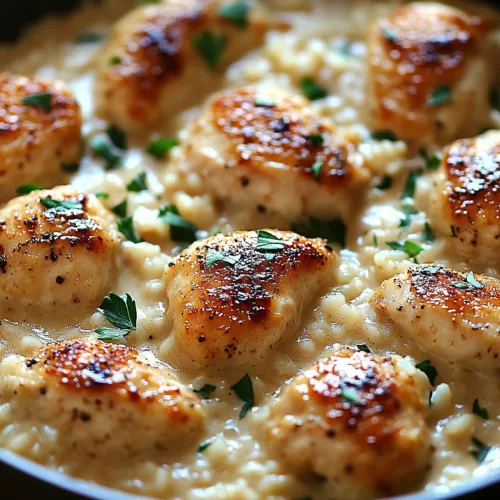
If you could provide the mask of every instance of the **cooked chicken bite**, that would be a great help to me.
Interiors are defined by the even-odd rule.
[[[437,174],[431,197],[430,212],[434,227],[450,238],[449,242],[460,255],[471,261],[480,261],[487,265],[500,261],[500,132],[495,131],[486,133],[476,138],[459,140],[451,144],[444,152],[442,171]]]
[[[77,193],[70,187],[64,186],[50,190],[33,192],[28,195],[11,200],[0,212],[0,311],[4,314],[12,312],[22,314],[25,320],[43,314],[50,318],[56,310],[60,316],[97,307],[109,289],[117,267],[117,251],[120,241],[113,219],[94,195]]]
[[[283,337],[295,330],[308,305],[324,285],[333,281],[337,255],[321,240],[308,239],[293,233],[273,230],[269,231],[236,232],[228,235],[220,234],[192,245],[167,267],[166,275],[168,306],[167,316],[172,326],[170,352],[173,357],[179,351],[197,363],[207,365],[254,365],[260,362]]]
[[[484,275],[475,275],[471,272],[465,275],[454,270],[438,266],[426,265],[411,268],[382,283],[375,296],[373,304],[382,319],[394,324],[403,335],[419,344],[422,349],[431,355],[438,356],[447,361],[480,370],[498,369],[500,349],[500,281]]]
[[[49,188],[67,179],[67,174],[62,166],[66,164],[74,164],[80,161],[81,141],[80,129],[82,120],[79,106],[66,86],[61,82],[1,73],[0,78],[0,202],[5,201],[15,196],[17,186],[29,183],[37,183]]]
[[[175,451],[196,439],[204,428],[205,416],[195,395],[179,382],[171,370],[131,348],[120,345],[85,339],[75,339],[68,341],[51,344],[41,349],[30,359],[19,356],[7,357],[0,365],[0,394],[9,404],[14,421],[28,423],[36,427],[49,427],[55,431],[54,439],[45,445],[54,448],[46,451],[71,464],[76,460],[78,465],[87,460],[106,460],[102,463],[121,463],[128,458],[137,459],[143,453],[150,460],[153,454]]]
[[[425,421],[428,405],[429,384],[425,376],[417,370],[409,360],[394,356],[379,357],[361,351],[343,347],[334,351],[330,357],[321,360],[305,372],[296,376],[272,405],[265,426],[269,446],[287,463],[301,475],[319,476],[334,482],[338,498],[363,499],[409,489],[421,479],[428,463],[430,450],[430,436]]]
[[[191,126],[184,150],[185,160],[178,166],[188,172],[194,172],[202,177],[204,187],[220,199],[236,201],[239,206],[257,207],[261,205],[272,211],[293,218],[307,215],[330,218],[334,215],[346,215],[357,200],[352,191],[358,191],[368,179],[368,174],[354,145],[342,137],[329,122],[322,119],[308,104],[304,98],[274,89],[260,90],[254,87],[244,87],[218,95],[210,102],[202,116]]]
[[[488,115],[489,105],[488,96],[494,64],[489,61],[490,52],[489,25],[478,17],[472,17],[457,9],[438,3],[416,2],[396,9],[387,17],[380,19],[372,28],[369,35],[369,96],[373,129],[390,129],[403,139],[420,143],[432,142],[441,144],[465,135],[474,135],[484,124],[484,117]]]
[[[219,80],[217,69],[225,67],[262,42],[265,33],[273,24],[263,10],[254,4],[239,22],[224,15],[224,7],[235,2],[212,0],[164,0],[154,5],[145,5],[135,9],[118,22],[107,46],[102,53],[96,90],[98,109],[102,115],[125,128],[136,129],[165,115],[172,115],[194,103],[193,98],[207,93]]]

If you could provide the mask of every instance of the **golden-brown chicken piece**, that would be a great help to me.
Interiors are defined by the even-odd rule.
[[[272,404],[265,426],[268,444],[290,467],[306,477],[315,475],[333,481],[338,498],[365,499],[411,489],[422,477],[430,457],[430,434],[425,422],[428,405],[429,383],[424,374],[415,368],[411,361],[397,356],[378,357],[363,351],[342,347],[301,374],[297,375]]]
[[[479,370],[495,370],[500,366],[500,281],[484,275],[464,274],[452,269],[431,265],[413,267],[382,283],[375,296],[373,303],[382,320],[387,320],[396,327],[399,332],[431,355],[439,357],[452,363],[459,364]]]
[[[137,129],[164,116],[168,117],[195,103],[201,94],[207,94],[219,79],[217,69],[223,68],[262,42],[265,33],[273,24],[265,12],[257,6],[248,7],[248,12],[236,19],[225,14],[224,7],[234,5],[234,1],[204,0],[164,0],[156,4],[138,7],[117,23],[109,43],[102,53],[96,90],[98,109],[103,116],[125,128]]]
[[[172,326],[171,349],[173,355],[179,350],[196,363],[223,367],[229,365],[254,365],[260,362],[281,339],[295,330],[307,307],[324,285],[333,283],[337,256],[322,240],[308,239],[291,232],[261,230],[217,235],[192,245],[167,267],[166,275],[168,306],[167,316]]]
[[[94,195],[77,193],[70,187],[64,186],[49,190],[32,192],[28,195],[11,200],[0,212],[0,312],[4,314],[17,313],[22,314],[22,319],[28,319],[43,314],[50,318],[56,310],[59,315],[72,315],[77,311],[96,307],[109,290],[117,267],[117,255],[120,239],[112,217]]]
[[[429,142],[443,144],[461,136],[474,135],[483,125],[489,109],[488,95],[494,66],[490,60],[489,25],[478,17],[472,17],[457,9],[437,3],[416,2],[397,8],[387,17],[380,19],[372,28],[369,35],[369,96],[373,129],[390,129],[402,139],[419,143]]]
[[[61,82],[2,73],[0,77],[0,202],[5,201],[15,196],[17,186],[29,183],[37,183],[49,188],[66,180],[68,175],[62,167],[66,164],[74,164],[80,162],[81,142],[80,128],[82,120],[79,106],[66,86]]]
[[[128,458],[136,460],[143,454],[150,460],[155,453],[174,451],[192,442],[204,429],[205,415],[195,395],[179,381],[171,370],[131,348],[121,345],[86,339],[74,339],[45,346],[31,358],[12,356],[5,358],[0,365],[0,394],[9,404],[13,422],[29,423],[36,427],[53,429],[54,436],[50,443],[44,443],[48,454],[62,458],[66,463],[79,465],[87,460],[101,460],[105,463],[121,463]]]
[[[184,159],[177,167],[189,172],[194,172],[203,178],[203,187],[222,200],[232,200],[238,204],[253,207],[261,206],[292,219],[307,215],[330,218],[334,215],[346,215],[359,198],[353,197],[353,191],[359,190],[367,182],[369,177],[355,146],[342,137],[331,123],[323,120],[304,98],[274,89],[263,90],[253,87],[245,87],[221,94],[211,101],[200,118],[192,124],[187,141],[184,146]]]
[[[487,266],[500,260],[500,132],[492,131],[475,138],[458,140],[445,149],[442,163],[444,168],[437,174],[431,197],[430,210],[433,226],[449,238],[449,242],[459,255],[471,261],[480,261]]]

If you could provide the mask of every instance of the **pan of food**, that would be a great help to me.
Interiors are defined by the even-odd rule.
[[[465,1],[422,2],[350,0],[116,0],[65,2],[11,2],[4,10],[0,65],[0,474],[3,498],[76,498],[130,500],[134,498],[320,500],[483,498],[500,493],[500,408],[497,397],[500,362],[500,70],[500,15],[494,3]]]

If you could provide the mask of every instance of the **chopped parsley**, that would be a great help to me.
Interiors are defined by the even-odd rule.
[[[302,93],[311,101],[320,99],[325,98],[328,94],[328,90],[325,88],[319,85],[310,77],[304,77],[302,80],[300,85]]]
[[[243,0],[238,0],[233,3],[220,6],[218,11],[220,16],[224,18],[232,24],[238,28],[243,29],[248,26],[248,20],[249,6],[247,2]]]
[[[424,225],[423,238],[423,240],[430,243],[434,242],[436,238],[434,233],[429,223],[425,221]]]
[[[311,167],[311,171],[313,174],[316,180],[319,182],[323,167],[323,162],[320,160],[316,160],[312,166]]]
[[[453,225],[450,226],[451,230],[451,237],[453,238],[457,238],[457,235],[455,229]]]
[[[126,217],[127,213],[128,200],[125,196],[124,200],[110,210],[114,213],[119,217]]]
[[[400,227],[404,229],[407,229],[410,225],[412,216],[418,214],[418,210],[417,210],[410,205],[405,203],[402,207],[403,216],[400,220]]]
[[[322,147],[324,143],[324,138],[323,134],[318,133],[316,134],[310,134],[305,137],[308,142],[314,146],[318,147]]]
[[[473,272],[471,270],[467,275],[465,281],[458,281],[453,283],[453,287],[460,289],[470,289],[474,288],[479,289],[484,288],[484,285],[479,282],[475,277]]]
[[[434,384],[436,377],[437,379],[438,373],[435,367],[431,365],[430,360],[428,359],[423,361],[416,364],[415,367],[421,371],[425,373],[431,385],[435,385]]]
[[[397,42],[398,40],[398,38],[396,34],[391,30],[387,28],[382,28],[381,31],[382,35],[389,41],[393,43]]]
[[[442,268],[442,267],[438,265],[439,266],[429,266],[424,268],[425,271],[431,274],[435,274],[441,270]]]
[[[210,394],[216,390],[216,386],[209,384],[205,384],[199,389],[193,389],[193,393],[194,392],[198,394],[203,398],[201,399],[210,399]]]
[[[373,243],[374,247],[378,247],[378,239],[376,235],[377,234],[373,234]]]
[[[244,403],[239,414],[239,419],[242,419],[254,405],[254,398],[253,387],[251,379],[248,374],[245,374],[238,382],[231,387],[231,388],[236,394]]]
[[[420,154],[424,160],[426,164],[427,169],[432,170],[436,170],[440,167],[441,163],[441,159],[436,155],[429,156],[426,151],[425,149],[421,148],[420,150]]]
[[[346,244],[347,227],[341,219],[335,219],[326,221],[312,217],[309,217],[308,223],[292,223],[292,231],[293,231],[307,237],[312,238],[318,237],[325,239],[330,242],[338,243],[344,248]]]
[[[68,210],[83,210],[83,205],[79,202],[72,200],[55,200],[51,198],[41,198],[40,203],[47,208],[51,209],[54,208],[60,208]]]
[[[120,64],[122,60],[120,56],[113,55],[115,56],[111,56],[108,60],[108,64],[112,66]]]
[[[387,190],[391,188],[393,184],[393,180],[391,176],[387,175],[385,175],[381,180],[379,184],[375,187],[378,189],[383,191]]]
[[[217,35],[207,30],[206,30],[201,33],[194,35],[192,40],[195,47],[200,56],[204,59],[210,69],[214,70],[217,68],[222,57],[226,46],[226,37],[223,35]]]
[[[75,39],[75,43],[80,44],[87,44],[96,43],[101,41],[105,38],[102,34],[98,33],[87,32],[89,33],[84,33],[80,35]]]
[[[355,405],[359,405],[363,402],[360,399],[358,394],[355,388],[349,387],[342,387],[341,390],[341,396],[348,402]]]
[[[212,248],[208,248],[206,253],[205,264],[206,268],[210,267],[217,262],[221,262],[225,263],[229,265],[233,265],[237,263],[241,259],[241,255],[226,255],[216,249]]]
[[[147,152],[159,160],[163,160],[173,147],[179,145],[179,141],[177,139],[169,138],[159,138],[150,142],[150,143],[147,149]]]
[[[95,196],[100,199],[109,199],[109,194],[105,192],[100,191],[95,193]]]
[[[106,130],[106,134],[107,134],[112,144],[116,147],[123,150],[127,150],[127,137],[125,132],[119,127],[115,125],[109,125]]]
[[[473,405],[472,409],[473,413],[485,420],[488,420],[489,416],[487,409],[485,407],[481,407],[479,403],[479,400],[476,398],[473,403]]]
[[[271,233],[260,229],[257,233],[258,236],[256,246],[257,250],[264,253],[266,260],[273,260],[277,252],[283,249],[286,245],[286,243]]]
[[[101,305],[98,310],[103,313],[108,322],[112,324],[115,328],[105,327],[101,327],[96,330],[97,338],[101,340],[113,340],[121,337],[125,337],[130,333],[136,331],[137,321],[137,313],[136,304],[129,294],[121,296],[111,292],[110,295],[105,297]]]
[[[160,208],[158,216],[163,222],[169,224],[170,228],[171,240],[179,242],[193,242],[197,239],[196,236],[197,227],[193,224],[181,217],[177,207],[173,205],[165,205],[164,207]]]
[[[381,141],[385,140],[393,142],[395,142],[399,140],[395,133],[390,130],[386,129],[382,129],[384,130],[380,130],[372,132],[371,135],[372,139],[377,141]]]
[[[127,191],[132,192],[139,192],[143,191],[148,190],[148,188],[146,184],[146,174],[147,173],[143,172],[136,176],[126,185]]]
[[[402,199],[409,198],[413,198],[414,194],[415,194],[416,184],[417,179],[422,175],[422,170],[420,169],[418,170],[412,171],[409,173],[404,185],[402,193],[400,198]]]
[[[60,166],[61,170],[68,173],[74,173],[78,171],[79,170],[80,164],[78,163],[62,163]]]
[[[22,99],[22,103],[31,106],[40,108],[48,113],[52,108],[52,94],[49,92],[42,92],[40,93],[35,93],[25,97]]]
[[[38,184],[34,183],[28,183],[21,185],[17,186],[16,190],[16,194],[20,196],[21,195],[25,195],[31,193],[32,191],[41,190],[44,188]]]
[[[90,148],[94,157],[102,159],[105,161],[105,170],[111,170],[120,167],[122,162],[122,157],[114,151],[113,152],[114,146],[103,135],[99,135],[92,138],[90,142]]]
[[[133,220],[132,216],[128,216],[117,220],[116,224],[117,224],[118,229],[125,237],[129,241],[133,243],[140,243],[143,241],[137,234],[134,227]]]
[[[427,101],[427,106],[430,108],[439,106],[448,102],[451,100],[451,90],[449,86],[445,85],[440,85],[435,88],[434,92],[430,95]]]
[[[275,102],[272,98],[264,97],[256,97],[254,100],[254,104],[257,108],[258,107],[270,108],[275,106]]]
[[[403,244],[396,241],[392,241],[386,242],[386,245],[390,247],[391,249],[405,252],[411,259],[419,255],[423,250],[423,248],[417,244],[407,239]]]
[[[476,449],[472,449],[470,453],[475,458],[478,463],[482,463],[485,459],[490,451],[492,447],[487,445],[479,439],[473,436],[472,439],[472,443]]]
[[[362,351],[366,353],[371,353],[371,351],[369,347],[365,344],[358,344],[357,347],[360,351]]]
[[[196,453],[200,455],[201,454],[214,442],[211,440],[207,440],[199,445],[199,446]]]

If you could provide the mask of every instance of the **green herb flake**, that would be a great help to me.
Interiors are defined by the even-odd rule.
[[[150,142],[150,143],[147,149],[147,152],[159,160],[164,159],[171,149],[179,145],[179,141],[177,139],[169,138],[159,138]]]
[[[346,246],[347,232],[347,225],[340,219],[335,219],[327,221],[318,219],[313,217],[310,217],[307,223],[292,223],[292,231],[309,238],[315,238],[317,237],[325,239],[330,242],[339,243],[343,248]]]
[[[114,213],[119,217],[124,218],[127,214],[128,202],[127,198],[124,198],[124,200],[110,210]]]
[[[109,199],[110,195],[109,194],[105,192],[99,191],[100,192],[96,192],[95,195],[97,198],[102,199],[104,200]]]
[[[390,175],[385,175],[381,180],[379,184],[375,188],[378,189],[382,191],[388,190],[392,187],[393,183],[393,179]]]
[[[469,289],[469,284],[463,281],[458,281],[451,284],[458,289]]]
[[[226,47],[226,39],[224,35],[217,35],[207,30],[206,30],[201,33],[194,35],[192,40],[195,47],[200,56],[204,59],[210,69],[213,70],[217,69]]]
[[[427,169],[432,170],[438,170],[441,164],[441,159],[436,155],[429,156],[426,151],[424,148],[420,149],[420,154],[424,160],[426,164]]]
[[[203,398],[201,399],[210,399],[210,394],[216,390],[216,386],[209,384],[205,384],[199,389],[193,389],[193,393],[194,392],[198,394]]]
[[[357,347],[360,351],[362,351],[366,353],[371,353],[371,351],[369,347],[365,344],[358,344]]]
[[[134,227],[132,215],[118,220],[116,221],[118,229],[125,237],[129,241],[136,244],[144,241],[137,235]]]
[[[393,43],[396,43],[398,40],[398,38],[396,34],[391,30],[387,28],[383,28],[382,27],[381,32],[384,38]]]
[[[28,105],[35,107],[41,108],[43,110],[47,112],[51,111],[52,107],[52,94],[49,92],[43,92],[41,93],[35,93],[31,95],[27,96],[22,99],[22,103]]]
[[[430,274],[435,274],[439,272],[442,268],[441,266],[429,266],[424,268],[425,271]]]
[[[436,238],[434,233],[429,223],[425,221],[424,225],[423,238],[424,241],[430,243],[434,242]]]
[[[106,134],[107,134],[112,144],[116,147],[123,150],[127,150],[127,138],[126,134],[123,129],[115,125],[109,125],[106,130]]]
[[[415,194],[416,184],[417,179],[422,175],[422,170],[421,169],[410,172],[408,175],[400,198],[402,199],[409,198],[413,198],[414,194]]]
[[[72,200],[55,200],[51,198],[41,198],[40,203],[44,206],[49,209],[59,209],[59,208],[67,210],[83,210],[83,205],[79,202]]]
[[[384,129],[382,130],[375,131],[371,133],[371,137],[373,140],[380,141],[388,141],[395,142],[399,140],[395,133],[390,130]]]
[[[120,64],[122,61],[121,57],[116,55],[114,56],[109,57],[108,62],[108,63],[110,66],[114,66]]]
[[[467,275],[466,279],[469,284],[473,287],[479,289],[484,288],[484,285],[479,282],[475,277],[473,272],[471,270]]]
[[[105,161],[105,170],[111,170],[120,167],[122,163],[122,157],[113,150],[113,146],[104,135],[99,135],[92,138],[90,142],[90,148],[92,153],[94,157],[102,159]]]
[[[313,174],[316,180],[319,182],[323,167],[323,163],[321,160],[317,160],[311,167],[311,171]]]
[[[437,379],[438,373],[434,366],[432,366],[429,359],[423,361],[416,364],[415,367],[426,374],[431,385],[435,385],[434,384],[436,377]]]
[[[62,163],[60,167],[64,172],[70,173],[74,173],[78,171],[80,166],[80,164],[78,163]]]
[[[300,85],[302,93],[311,101],[320,99],[325,98],[328,94],[328,90],[325,88],[319,85],[310,77],[304,77],[302,80]]]
[[[96,329],[97,338],[101,340],[111,340],[122,337],[126,337],[130,333],[136,331],[137,321],[137,314],[136,303],[129,294],[120,296],[112,292],[109,296],[106,296],[98,310],[104,315],[108,322],[116,328],[103,327]]]
[[[161,208],[160,208],[158,216],[165,223],[169,224],[170,228],[171,240],[179,242],[193,242],[197,239],[196,236],[197,227],[180,216],[180,213],[175,205],[167,205]]]
[[[221,252],[213,248],[208,248],[206,255],[206,259],[205,263],[206,269],[218,262],[222,262],[229,265],[233,265],[237,263],[241,259],[241,255],[225,255]]]
[[[410,226],[411,222],[412,216],[417,214],[420,212],[408,204],[404,204],[402,207],[403,216],[400,220],[400,227],[404,229],[406,229]]]
[[[75,43],[78,44],[92,44],[100,42],[104,39],[104,37],[101,33],[97,33],[87,32],[89,33],[84,33],[80,35],[75,39]]]
[[[148,188],[146,184],[146,174],[147,173],[143,172],[136,176],[126,185],[127,191],[132,192],[139,192],[148,190]]]
[[[394,250],[402,251],[408,255],[408,257],[413,258],[419,255],[423,250],[423,248],[417,244],[407,239],[403,244],[396,241],[392,241],[386,242],[387,246]]]
[[[273,260],[277,253],[285,247],[286,243],[271,233],[263,230],[260,230],[256,232],[258,236],[256,246],[257,250],[264,253],[266,260]]]
[[[440,85],[435,88],[434,92],[430,95],[427,101],[427,106],[430,108],[437,107],[450,101],[452,97],[451,94],[451,90],[449,86],[445,85]]]
[[[244,404],[239,414],[239,419],[242,419],[254,405],[254,398],[253,387],[251,379],[248,374],[245,374],[238,382],[231,387],[238,397],[240,399],[244,402]]]
[[[324,138],[323,134],[317,133],[319,134],[310,134],[305,137],[307,141],[311,144],[316,147],[322,147],[324,144]]]
[[[248,26],[248,22],[249,6],[247,2],[242,0],[240,0],[233,3],[224,5],[221,6],[218,11],[220,16],[222,17],[238,28],[243,29]]]
[[[451,230],[451,237],[453,238],[457,238],[457,233],[456,235],[455,227],[452,225],[450,226]]]
[[[34,183],[26,183],[28,184],[24,184],[17,186],[16,190],[16,194],[19,196],[28,194],[32,192],[33,191],[41,190],[44,188],[38,184]]]
[[[264,97],[256,97],[254,100],[254,104],[256,107],[271,108],[275,106],[275,102],[272,98]]]
[[[206,449],[213,443],[213,440],[207,440],[199,445],[199,446],[196,453],[199,455],[203,454]]]
[[[473,405],[472,409],[473,413],[477,415],[481,418],[485,420],[488,420],[489,416],[487,409],[485,407],[481,407],[479,403],[479,400],[476,398],[473,403]]]
[[[341,396],[348,402],[355,405],[359,405],[363,402],[360,399],[358,394],[355,388],[349,387],[342,387],[341,390]]]
[[[374,247],[378,248],[378,239],[376,235],[374,233],[373,238],[373,243]]]
[[[475,448],[470,451],[471,455],[475,458],[478,463],[482,463],[486,458],[492,447],[486,444],[476,437],[472,437],[472,443]]]

